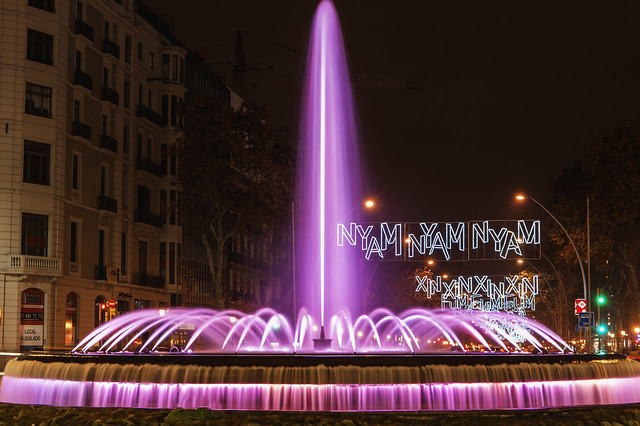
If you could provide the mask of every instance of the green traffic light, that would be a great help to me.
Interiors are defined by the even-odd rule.
[[[600,325],[597,327],[597,331],[599,334],[603,334],[606,333],[607,329],[607,326],[605,325]]]
[[[603,304],[606,302],[606,298],[603,296],[599,296],[597,300],[598,304],[602,305]]]

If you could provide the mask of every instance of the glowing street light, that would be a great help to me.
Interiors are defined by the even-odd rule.
[[[366,208],[371,208],[375,206],[375,202],[373,200],[369,199],[367,200],[366,200],[364,204]]]
[[[520,194],[515,196],[516,199],[520,201],[525,200],[531,200],[540,207],[558,224],[565,234],[572,246],[576,255],[581,272],[583,282],[584,294],[584,298],[588,301],[587,288],[587,282],[582,261],[579,254],[576,246],[573,240],[570,235],[566,229],[562,224],[550,211],[534,198],[530,196]]]

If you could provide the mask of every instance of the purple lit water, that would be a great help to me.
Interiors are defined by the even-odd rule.
[[[640,363],[617,356],[600,357],[565,354],[570,347],[550,329],[528,318],[506,313],[454,312],[413,308],[397,315],[381,307],[365,315],[360,304],[362,278],[357,262],[350,263],[339,257],[334,239],[336,222],[357,221],[361,199],[359,157],[351,92],[337,13],[330,0],[322,0],[314,17],[303,108],[296,206],[297,283],[300,311],[293,322],[269,307],[250,314],[230,310],[182,309],[137,311],[119,316],[91,332],[68,356],[26,355],[8,362],[0,391],[0,401],[8,403],[106,407],[243,409],[254,410],[453,410],[533,408],[640,403]],[[318,354],[313,343],[323,325],[332,347]]]
[[[360,285],[363,281],[359,262],[346,262],[339,252],[335,240],[336,224],[348,219],[357,220],[362,203],[360,164],[358,149],[358,137],[348,70],[338,16],[331,1],[323,0],[319,4],[314,17],[309,48],[301,121],[301,140],[299,146],[298,173],[296,203],[296,281],[298,288],[298,307],[304,306],[313,317],[318,318],[321,324],[325,324],[325,313],[333,314],[346,306],[353,316],[362,314],[362,290]]]

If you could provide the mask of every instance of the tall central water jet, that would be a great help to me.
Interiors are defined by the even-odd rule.
[[[357,209],[361,200],[360,162],[358,151],[358,141],[349,75],[337,13],[331,0],[323,0],[318,7],[313,20],[302,109],[300,150],[298,157],[298,183],[296,199],[296,209],[299,213],[296,221],[297,272],[296,281],[301,288],[298,306],[305,306],[314,318],[320,318],[321,327],[325,325],[325,315],[335,314],[344,306],[354,317],[361,313],[362,307],[358,300],[358,283],[362,282],[359,263],[347,262],[339,255],[334,236],[337,223],[346,219],[357,220],[359,215]]]

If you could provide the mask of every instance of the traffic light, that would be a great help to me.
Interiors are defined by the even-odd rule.
[[[606,297],[602,294],[597,297],[597,303],[600,305],[602,305],[606,303]]]
[[[597,333],[603,335],[601,334],[605,334],[608,330],[608,328],[606,324],[599,324],[596,329]]]
[[[104,303],[101,303],[100,305],[100,309],[103,311],[105,311],[107,307],[108,306]]]

